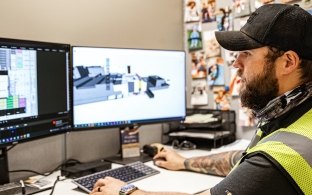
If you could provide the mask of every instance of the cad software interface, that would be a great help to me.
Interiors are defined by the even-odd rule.
[[[185,116],[185,55],[183,51],[148,50],[138,49],[106,48],[86,47],[73,47],[73,71],[74,127],[79,128],[113,126],[125,125],[134,123],[155,122],[174,118],[178,119]]]

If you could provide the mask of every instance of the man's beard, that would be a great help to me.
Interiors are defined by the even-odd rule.
[[[243,107],[247,107],[251,109],[256,112],[260,111],[263,108],[268,104],[268,102],[277,97],[279,88],[278,81],[275,74],[275,66],[274,62],[271,62],[267,61],[263,71],[261,74],[256,76],[256,77],[249,81],[246,81],[243,77],[242,80],[242,85],[240,89],[240,93],[241,101]],[[242,76],[242,71],[238,69],[238,75]]]

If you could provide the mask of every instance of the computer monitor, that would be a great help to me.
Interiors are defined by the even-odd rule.
[[[6,147],[10,145],[31,140],[45,137],[68,131],[72,126],[71,100],[71,90],[70,81],[71,77],[70,58],[70,45],[65,44],[42,42],[23,40],[0,38],[0,135],[0,146],[1,150],[0,155],[0,168],[7,168],[6,162]]]
[[[143,49],[115,48],[92,47],[72,46],[72,52],[73,74],[73,120],[74,130],[81,130],[114,127],[123,127],[146,124],[167,122],[170,121],[179,121],[185,119],[186,109],[185,52],[183,51]]]
[[[72,48],[73,76],[73,119],[74,129],[99,128],[129,126],[135,124],[157,123],[175,120],[183,120],[186,112],[185,82],[185,52],[183,51],[136,49],[114,48],[86,47],[74,46]]]

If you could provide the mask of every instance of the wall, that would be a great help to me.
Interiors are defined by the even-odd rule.
[[[55,0],[51,1],[45,0],[29,0],[25,1],[15,0],[1,0],[0,5],[0,21],[1,25],[0,32],[1,37],[68,43],[74,45],[139,48],[183,50],[183,1],[173,0],[133,0],[129,1],[95,0]],[[53,169],[67,158],[75,158],[85,162],[112,155],[118,152],[119,148],[119,138],[117,129],[107,129],[101,130],[74,132],[63,135],[59,135],[18,145],[9,151],[9,170],[24,169],[29,169],[41,172],[45,172]],[[140,135],[141,144],[161,141],[161,134],[162,124],[143,126]],[[12,180],[16,180],[30,174],[19,174],[15,173],[10,175]]]
[[[206,43],[203,37],[203,33],[218,29],[217,28],[217,22],[215,21],[206,23],[202,23],[201,21],[194,22],[184,22],[184,42],[185,50],[187,54],[187,75],[188,83],[187,87],[188,95],[187,93],[188,105],[189,108],[216,109],[214,97],[213,87],[207,85],[206,91],[208,99],[208,103],[204,105],[191,105],[191,100],[192,82],[197,79],[192,80],[191,69],[191,54],[193,53],[206,52]],[[239,112],[240,106],[239,97],[230,97],[230,109],[236,111],[236,120],[237,128],[236,135],[237,139],[251,139],[255,132],[256,128],[253,126],[249,127],[241,126],[239,124]],[[199,25],[201,30],[202,39],[203,45],[202,49],[191,51],[189,51],[188,44],[188,37],[186,33],[187,30],[193,28],[191,27],[195,25]],[[229,7],[234,13],[233,6],[233,0],[216,0],[216,9],[215,7],[216,13],[221,8]],[[224,83],[228,87],[231,80],[231,66],[224,65]],[[234,30],[240,30],[240,18],[234,18],[233,21],[234,25]],[[255,10],[254,5],[254,0],[250,0],[250,8],[253,12]],[[225,58],[225,52],[223,48],[221,48],[221,53],[220,57]],[[203,6],[200,4],[199,9]],[[189,0],[183,0],[186,2]],[[197,2],[203,2],[198,0]],[[249,17],[247,16],[242,18]],[[205,60],[208,62],[208,59]],[[212,58],[216,56],[210,57]],[[219,86],[215,86],[218,88]]]
[[[213,91],[214,87],[219,87],[221,85],[213,86],[205,85],[207,95],[207,99],[204,92],[201,98],[207,102],[203,103],[202,101],[196,105],[192,105],[191,102],[192,82],[194,83],[199,80],[204,81],[201,87],[205,84],[208,77],[208,74],[201,78],[194,78],[192,81],[192,71],[191,69],[192,65],[191,60],[192,54],[197,55],[197,60],[204,52],[206,67],[206,71],[210,65],[208,64],[209,58],[213,58],[219,56],[226,60],[225,50],[221,47],[221,54],[217,54],[216,56],[211,56],[207,57],[207,53],[212,52],[206,48],[208,44],[205,39],[204,34],[206,32],[210,32],[213,30],[217,30],[217,21],[205,22],[201,19],[194,19],[190,21],[186,21],[184,24],[184,43],[187,59],[187,93],[188,107],[208,109],[216,109],[216,106],[214,98],[214,93]],[[218,16],[218,11],[220,11],[220,8],[224,8],[228,7],[231,11],[231,18],[233,18],[233,24],[234,30],[238,30],[241,28],[242,24],[246,22],[248,17],[249,17],[250,13],[242,11],[238,14],[240,9],[235,10],[234,2],[245,2],[245,3],[249,2],[248,7],[246,3],[245,10],[249,10],[248,8],[249,6],[251,12],[255,11],[256,7],[261,5],[262,0],[215,0],[216,4],[215,12]],[[243,122],[248,121],[238,115],[243,113],[241,111],[240,98],[237,96],[233,96],[229,98],[230,104],[230,109],[236,111],[236,121],[237,127],[236,138],[251,139],[254,134],[256,130],[256,125],[252,125],[248,126],[245,124],[240,124]],[[201,40],[202,44],[197,48],[190,50],[189,46],[190,38],[187,34],[187,30],[191,30],[195,28],[201,33]],[[311,10],[311,2],[302,0],[271,0],[271,3],[282,3],[297,4],[302,8]],[[231,79],[231,66],[224,65],[224,85],[229,86]],[[206,0],[183,0],[186,2],[195,1],[197,6],[198,13],[201,17],[202,11],[202,3],[205,2],[206,3],[210,1]]]

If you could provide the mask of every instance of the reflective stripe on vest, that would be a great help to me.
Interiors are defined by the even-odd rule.
[[[312,141],[305,137],[301,135],[285,135],[288,134],[292,134],[294,133],[279,132],[274,136],[277,136],[279,141],[276,141],[272,139],[266,140],[262,143],[260,143],[251,149],[247,152],[248,154],[253,152],[260,151],[264,152],[272,157],[284,168],[297,184],[304,194],[312,194],[312,170],[311,166],[312,161],[311,152],[309,155],[307,148],[311,151],[312,143]],[[289,136],[286,140],[282,140],[287,136]],[[295,141],[296,145],[292,145]]]
[[[283,128],[276,131],[263,138],[257,145],[247,150],[247,154],[260,151],[269,155],[274,159],[284,168],[297,184],[304,194],[312,194],[312,127],[312,109],[311,109],[296,121],[292,124],[286,128]]]

